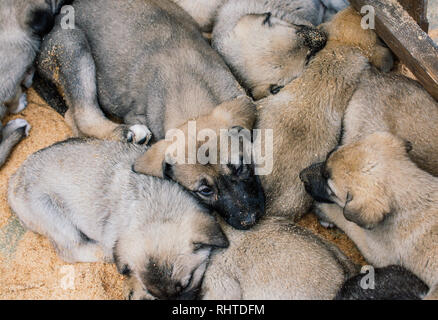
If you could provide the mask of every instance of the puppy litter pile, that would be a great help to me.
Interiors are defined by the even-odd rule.
[[[32,126],[30,135],[16,147],[9,160],[0,171],[0,299],[124,299],[123,277],[118,274],[114,265],[101,263],[89,264],[84,263],[72,265],[67,264],[58,258],[50,242],[44,237],[30,232],[26,232],[9,208],[7,201],[7,186],[9,178],[29,155],[56,142],[61,141],[71,136],[71,132],[61,116],[51,109],[32,89],[28,93],[29,106],[21,114],[8,117],[5,123],[10,120],[18,118],[25,118]],[[337,229],[326,229],[321,226],[314,215],[307,215],[299,224],[309,229],[313,232],[334,243],[348,256],[359,265],[366,263],[357,249],[344,233]],[[438,44],[438,3],[430,7],[431,36]]]
[[[89,264],[84,263],[72,265],[67,264],[58,258],[50,242],[44,237],[30,232],[26,232],[11,211],[7,203],[7,186],[9,178],[29,155],[56,142],[61,141],[71,136],[71,132],[61,116],[51,109],[33,90],[28,90],[29,106],[21,114],[8,117],[6,121],[17,118],[24,118],[31,124],[32,128],[29,136],[17,146],[5,166],[0,169],[0,299],[124,299],[123,277],[118,274],[114,265],[101,263]],[[328,230],[319,225],[314,215],[309,215],[299,223],[335,243],[349,256],[358,263],[366,263],[351,241],[340,230]]]

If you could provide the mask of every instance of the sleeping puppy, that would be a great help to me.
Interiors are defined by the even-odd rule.
[[[212,46],[219,52],[240,82],[256,101],[271,94],[276,94],[283,87],[301,74],[309,59],[324,46],[326,38],[314,26],[321,24],[324,8],[319,0],[296,0],[290,1],[280,0],[242,0],[236,1],[230,0],[219,9],[213,31]]]
[[[22,92],[22,87],[27,88],[31,87],[33,74],[32,65],[40,45],[41,37],[49,32],[53,25],[55,16],[64,1],[26,0],[1,0],[0,6],[0,121],[4,118],[7,113],[20,113],[27,105],[26,94]],[[22,138],[28,134],[30,126],[25,120],[20,119],[9,122],[4,129],[0,123],[0,167],[4,164],[12,149]]]
[[[265,219],[252,229],[244,232],[233,229],[222,223],[222,227],[230,243],[229,247],[224,250],[218,250],[213,253],[203,281],[200,298],[212,300],[274,300],[278,299],[285,300],[333,299],[345,281],[357,273],[357,268],[338,248],[314,235],[307,230],[293,224],[285,218],[270,218]]]
[[[415,274],[429,286],[430,290],[426,298],[438,299],[438,178],[420,169],[410,160],[408,153],[412,148],[411,144],[386,132],[379,132],[370,135],[361,140],[341,147],[333,152],[324,163],[316,164],[300,173],[307,191],[320,202],[325,202],[318,205],[318,214],[344,231],[354,242],[367,260],[378,268],[392,264],[402,265]]]
[[[146,148],[118,142],[73,139],[56,144],[29,157],[10,180],[8,201],[12,209],[27,228],[49,238],[62,259],[69,263],[102,261],[115,262],[120,273],[128,276],[128,285],[131,299],[154,298],[171,299],[177,297],[192,297],[200,285],[212,249],[228,247],[228,241],[210,212],[177,184],[153,177],[135,174],[131,169],[132,162]],[[164,274],[166,282],[159,281]]]
[[[73,30],[64,30],[56,23],[54,30],[45,38],[38,62],[38,70],[43,77],[55,84],[64,97],[69,108],[66,114],[66,120],[77,135],[113,140],[121,140],[140,144],[147,143],[152,134],[156,145],[137,161],[134,167],[136,172],[163,178],[163,168],[167,168],[165,161],[166,134],[173,129],[187,128],[189,121],[196,121],[197,129],[230,129],[237,126],[251,130],[255,120],[256,107],[247,96],[220,57],[204,39],[197,24],[186,12],[169,0],[135,0],[131,1],[105,0],[76,0],[74,4],[77,27]],[[264,212],[264,200],[260,183],[251,170],[242,173],[240,163],[231,168],[226,164],[201,164],[197,162],[173,167],[171,178],[198,196],[203,203],[213,206],[237,228],[251,228]],[[122,120],[123,124],[108,120],[105,113]],[[143,166],[144,159],[153,159],[152,165]]]

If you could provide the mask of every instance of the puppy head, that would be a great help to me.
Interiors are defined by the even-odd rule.
[[[136,213],[126,229],[122,230],[114,248],[114,259],[120,273],[133,278],[142,285],[143,299],[193,299],[197,297],[209,260],[210,255],[214,249],[228,247],[228,241],[219,225],[209,211],[197,203],[195,199],[182,190],[175,193],[171,188],[164,190],[159,190],[167,193],[153,207],[149,207],[147,213]],[[162,181],[173,185],[173,189],[182,189],[173,183]],[[142,219],[146,215],[150,218]]]
[[[321,25],[319,28],[328,34],[328,45],[339,45],[339,43],[356,47],[361,49],[364,54],[372,64],[382,71],[387,72],[393,68],[394,60],[391,51],[386,47],[373,30],[361,28],[362,16],[350,7],[336,14],[332,21]]]
[[[177,133],[181,133],[172,141],[162,140],[155,144],[142,156],[136,162],[133,168],[135,172],[161,177],[175,181],[191,192],[197,199],[210,208],[216,210],[229,224],[238,229],[248,229],[255,225],[264,212],[265,199],[260,180],[254,173],[254,164],[247,161],[243,154],[243,149],[251,148],[251,142],[250,131],[245,129],[252,129],[255,118],[255,107],[248,97],[242,97],[220,105],[209,115],[196,119],[196,127],[194,132],[188,127],[194,124],[184,124]],[[221,129],[227,135],[221,136]],[[233,141],[237,138],[237,146]],[[229,145],[224,144],[227,140]]]
[[[311,56],[324,47],[326,40],[325,34],[316,28],[290,24],[275,17],[270,13],[256,14],[247,15],[241,18],[229,36],[224,51],[225,58],[245,86],[256,100],[260,99],[269,95],[278,93],[283,87],[301,74]]]
[[[401,161],[410,161],[407,155],[410,145],[388,133],[375,133],[358,142],[340,148],[332,153],[325,163],[316,164],[304,170],[300,176],[307,190],[317,201],[335,203],[344,209],[344,215],[346,219],[366,229],[371,229],[384,220],[385,216],[391,213],[393,209],[393,196],[390,175],[395,163]]]

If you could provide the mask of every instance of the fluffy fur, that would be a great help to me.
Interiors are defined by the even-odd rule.
[[[336,15],[332,22],[322,28],[328,31],[329,39],[325,48],[318,52],[305,69],[302,76],[292,82],[277,94],[260,101],[257,129],[273,130],[274,137],[273,154],[273,173],[261,177],[267,198],[267,214],[287,216],[297,219],[307,212],[313,200],[306,193],[298,174],[312,163],[324,160],[329,152],[338,144],[342,134],[342,122],[345,111],[360,82],[371,74],[374,68],[369,62],[387,70],[392,63],[390,51],[380,45],[374,32],[360,28],[360,17],[351,8]],[[343,32],[332,32],[332,30],[347,30]]]
[[[354,242],[367,260],[378,268],[392,264],[404,266],[427,284],[431,288],[426,298],[437,299],[438,268],[438,178],[420,169],[410,160],[408,153],[411,149],[411,145],[387,132],[378,132],[370,135],[361,140],[341,147],[329,156],[327,161],[313,167],[313,175],[308,175],[305,170],[302,175],[310,193],[327,202],[318,206],[318,214],[324,219],[333,223],[345,232]],[[313,187],[320,184],[318,189]]]

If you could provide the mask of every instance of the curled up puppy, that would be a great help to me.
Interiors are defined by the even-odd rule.
[[[120,273],[127,275],[131,298],[137,299],[142,298],[152,299],[156,297],[167,299],[182,296],[191,296],[199,285],[206,268],[209,256],[213,248],[228,246],[228,242],[211,213],[177,184],[157,178],[133,173],[131,167],[133,162],[146,148],[130,144],[92,140],[72,139],[52,146],[29,157],[10,181],[9,192],[9,202],[12,209],[26,227],[49,238],[62,259],[71,263],[77,262],[114,261]],[[169,275],[165,283],[156,277],[161,274]]]
[[[115,262],[120,273],[128,275],[129,298],[134,299],[182,299],[186,298],[227,299],[333,299],[345,280],[356,274],[356,267],[334,246],[285,220],[273,218],[265,220],[252,231],[237,231],[222,221],[218,223],[215,219],[213,213],[177,184],[166,180],[134,173],[131,169],[132,163],[146,148],[119,142],[74,139],[56,144],[29,157],[10,181],[8,199],[12,209],[26,227],[49,238],[60,256],[67,262],[92,262],[102,260]]]
[[[212,45],[220,54],[243,86],[252,97],[257,100],[277,92],[287,84],[300,75],[311,57],[324,46],[326,38],[315,26],[319,25],[322,21],[323,7],[319,0],[242,0],[236,1],[230,0],[223,5],[218,13],[213,31]]]
[[[28,88],[32,85],[33,71],[33,63],[40,46],[41,38],[50,31],[53,25],[55,15],[64,1],[26,0],[2,0],[0,4],[0,115],[0,121],[9,113],[18,113],[27,107],[27,98],[23,90]],[[4,164],[13,147],[29,133],[30,126],[23,118],[10,121],[4,128],[0,122],[0,167]]]
[[[378,268],[394,264],[403,266],[412,272],[427,284],[430,290],[425,298],[438,299],[438,178],[420,169],[410,159],[408,153],[412,148],[411,144],[387,132],[377,132],[355,142],[341,147],[333,152],[325,162],[315,164],[300,173],[306,189],[318,201],[317,214],[325,220],[334,224],[342,230],[350,237],[367,260]]]

